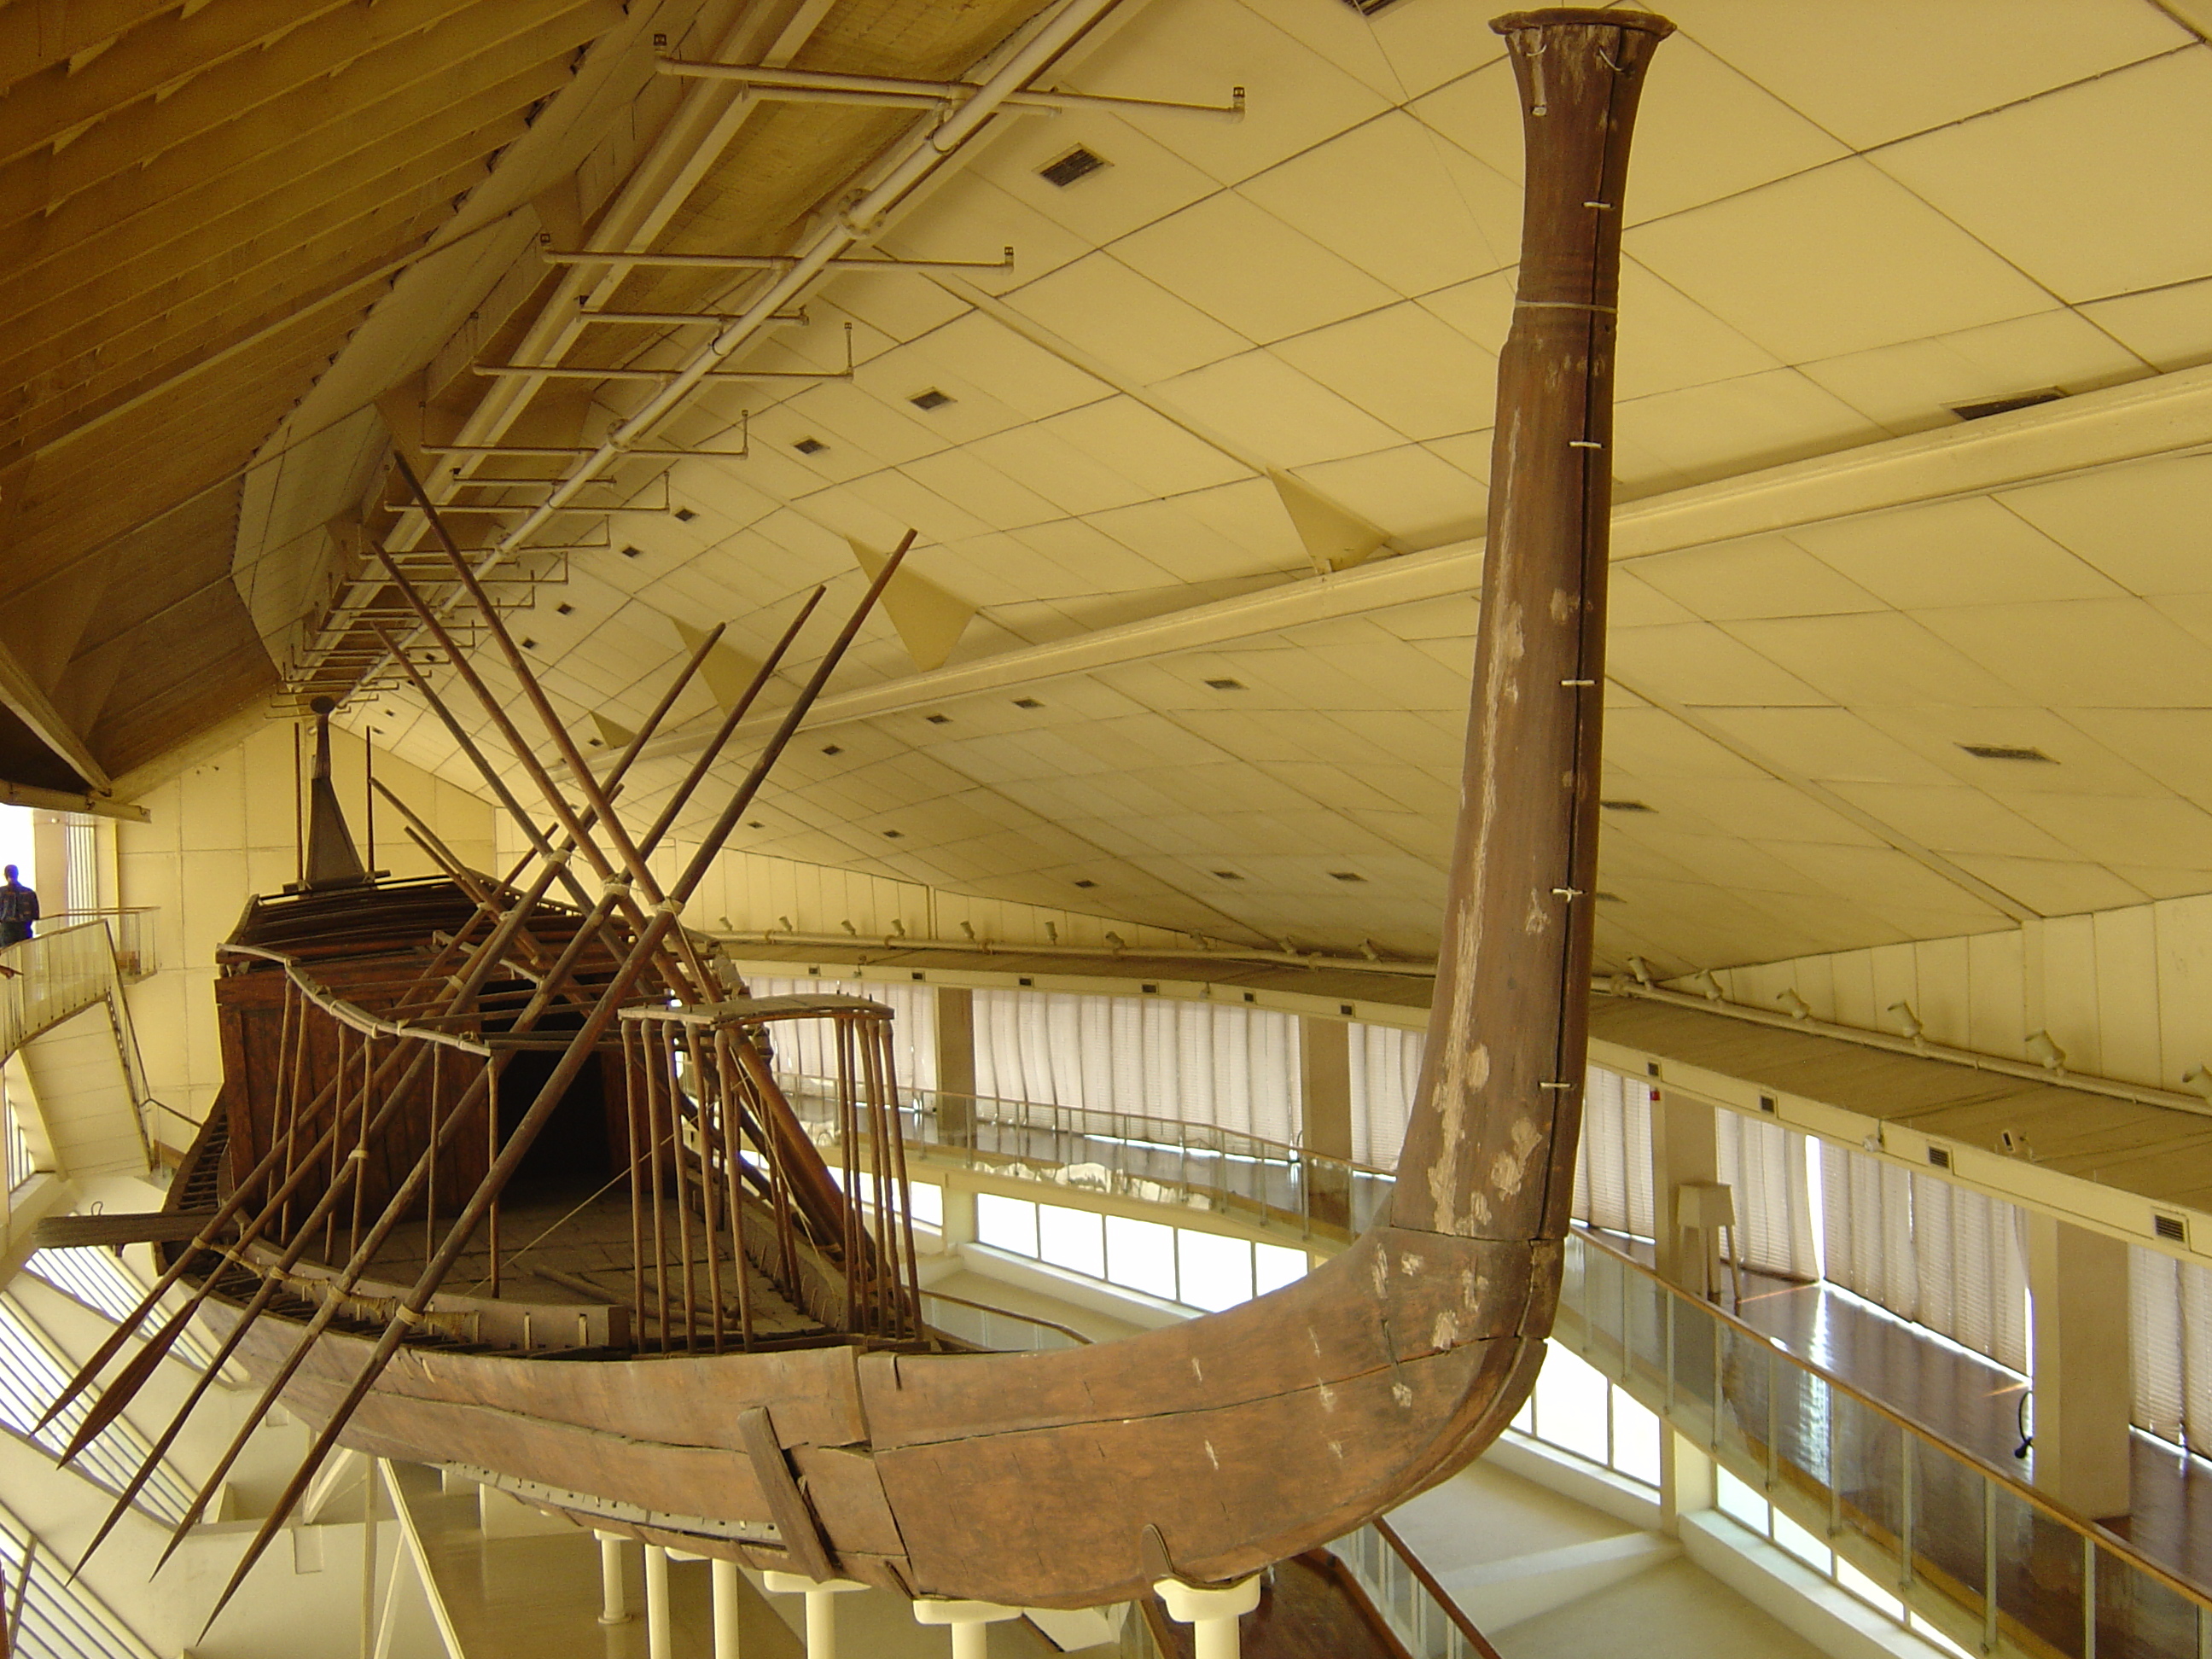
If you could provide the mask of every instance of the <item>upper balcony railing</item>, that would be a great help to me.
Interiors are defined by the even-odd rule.
[[[127,982],[151,976],[159,968],[155,921],[159,908],[140,906],[70,909],[47,915],[36,926],[38,936],[72,929],[94,921],[103,923],[109,931],[117,972]]]
[[[1591,1235],[1577,1230],[1567,1241],[1559,1338],[1809,1529],[1862,1571],[1897,1586],[1900,1595],[1963,1646],[2060,1659],[2212,1658],[2212,1597],[2106,1528],[2063,1510],[2007,1471],[1983,1462]],[[1395,1181],[1392,1174],[1210,1126],[947,1093],[909,1092],[902,1109],[907,1146],[917,1163],[1030,1174],[1060,1187],[1214,1211],[1322,1250],[1350,1239],[1380,1214]],[[1361,1555],[1356,1535],[1338,1550],[1355,1568],[1382,1572],[1381,1555]],[[793,1103],[810,1115],[814,1091],[805,1079],[792,1079]],[[1398,1592],[1377,1577],[1386,1602]]]
[[[1106,1111],[937,1091],[902,1091],[901,1125],[908,1157],[915,1161],[1051,1178],[1056,1185],[1187,1207],[1200,1207],[1307,1239],[1346,1244],[1378,1218],[1395,1182],[1390,1174],[1220,1127]],[[788,1076],[783,1079],[795,1107],[817,1135],[830,1133],[830,1080]]]

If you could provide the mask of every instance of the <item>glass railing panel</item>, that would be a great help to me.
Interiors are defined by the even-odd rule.
[[[1625,1381],[1648,1399],[1657,1400],[1664,1395],[1667,1370],[1668,1304],[1672,1301],[1662,1285],[1650,1276],[1632,1271],[1626,1273],[1626,1316],[1630,1365]]]
[[[1683,1297],[1670,1295],[1666,1297],[1669,1327],[1669,1383],[1666,1407],[1680,1429],[1696,1441],[1710,1444],[1717,1397],[1717,1321],[1698,1304]]]
[[[1902,1540],[1907,1476],[1905,1470],[1905,1436],[1895,1422],[1854,1396],[1836,1390],[1832,1396],[1834,1415],[1832,1455],[1834,1472],[1833,1522],[1840,1548],[1853,1534],[1880,1556],[1895,1559]]]
[[[1982,1617],[1986,1582],[1985,1492],[1990,1481],[1978,1468],[1957,1458],[1935,1442],[1911,1437],[1913,1561],[1913,1574],[1921,1583],[1978,1625]]]
[[[2106,1547],[2096,1547],[2094,1619],[2096,1659],[2152,1659],[2155,1656],[2199,1655],[2198,1605]]]
[[[1764,1488],[1770,1437],[1769,1411],[1774,1352],[1768,1343],[1732,1324],[1719,1321],[1721,1409],[1717,1449],[1723,1459],[1755,1475],[1756,1483]]]
[[[1583,1352],[1589,1363],[1610,1376],[1620,1376],[1622,1366],[1622,1299],[1626,1278],[1630,1271],[1626,1263],[1601,1250],[1586,1250],[1580,1291],[1583,1321]]]
[[[1826,1379],[1786,1362],[1777,1366],[1773,1380],[1773,1464],[1771,1473],[1776,1502],[1789,1502],[1793,1495],[1798,1506],[1813,1505],[1824,1511],[1827,1509],[1830,1476],[1829,1455],[1833,1398]]]
[[[2081,1535],[2014,1492],[2000,1486],[1996,1492],[1995,1522],[1998,1569],[1998,1627],[2001,1638],[2027,1652],[2067,1659],[2087,1659],[2084,1612],[2084,1540]]]

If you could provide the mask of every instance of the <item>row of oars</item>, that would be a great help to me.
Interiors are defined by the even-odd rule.
[[[404,459],[398,463],[444,547],[457,582],[476,605],[587,803],[573,810],[419,592],[388,560],[386,572],[547,799],[562,844],[539,828],[404,653],[394,653],[524,832],[542,866],[531,885],[502,913],[480,902],[477,917],[492,930],[448,990],[423,975],[432,1005],[466,1010],[557,879],[588,909],[514,1029],[531,1030],[594,943],[617,964],[556,1065],[396,1309],[372,1352],[233,1574],[209,1618],[211,1624],[274,1538],[371,1387],[424,1313],[453,1263],[478,1231],[553,1110],[606,1034],[619,1005],[651,976],[657,994],[690,1000],[712,994],[713,981],[675,918],[758,790],[913,543],[911,533],[886,562],[676,884],[662,891],[645,860],[723,748],[821,595],[817,589],[642,842],[629,837],[611,810],[611,792],[680,690],[680,680],[631,744],[605,787],[591,774]],[[307,1175],[336,1143],[340,1123],[334,1110],[329,1126],[301,1157],[280,1136],[56,1401],[48,1419],[83,1391],[222,1233],[237,1224],[240,1240],[221,1252],[232,1259],[285,1212]],[[493,1097],[505,1054],[492,1059],[451,1109],[349,1261],[179,1528],[169,1553],[203,1512],[245,1443],[303,1362],[404,1211],[422,1197],[438,1159]],[[169,1347],[216,1275],[210,1273],[108,1387],[70,1450],[71,1455],[125,1405]],[[379,1103],[363,1133],[374,1139],[422,1080],[438,1044],[403,1040],[368,1074]],[[93,1543],[104,1539],[220,1369],[266,1308],[280,1280],[270,1273],[240,1315],[203,1380]],[[284,1267],[358,1174],[349,1158],[293,1237]],[[578,853],[601,881],[593,900],[568,866]],[[240,1218],[283,1161],[292,1166],[249,1218]],[[318,1094],[310,1120],[337,1096],[336,1078]],[[687,680],[714,643],[710,635],[684,672]],[[612,845],[611,859],[593,836],[600,829]],[[446,947],[449,959],[468,928]]]

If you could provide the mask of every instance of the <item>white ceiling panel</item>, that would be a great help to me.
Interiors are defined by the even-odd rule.
[[[1389,304],[1396,297],[1386,285],[1234,191],[1223,191],[1115,243],[1115,257],[1251,340],[1264,343]]]
[[[1101,252],[1016,292],[1008,303],[1117,372],[1139,383],[1152,383],[1249,349],[1246,338],[1110,255]]]
[[[2187,43],[2191,36],[2154,7],[2131,0],[1856,0],[1812,19],[1800,9],[1767,0],[1675,0],[1668,13],[1692,38],[1854,148],[1864,149],[2028,97]]]
[[[2121,597],[2118,586],[2020,516],[1989,497],[1976,496],[1794,528],[1789,538],[1888,604],[1905,611],[1979,603],[1994,592],[2026,601]]]
[[[2191,456],[2104,470],[2002,493],[1998,501],[2129,590],[2143,594],[2212,592],[2212,456]]]
[[[1042,428],[1129,479],[1149,495],[1175,495],[1248,479],[1253,469],[1132,398],[1115,396],[1042,422]]]
[[[1762,468],[1873,441],[1884,434],[1878,427],[1794,369],[1779,369],[1626,401],[1618,406],[1616,473],[1624,484],[1652,488],[1650,475],[1638,462],[1649,456],[1667,470],[1666,488],[1729,475],[1747,466]]]
[[[1410,439],[1423,440],[1480,429],[1490,421],[1496,402],[1496,358],[1422,307],[1406,301],[1276,343],[1275,354]]]
[[[1905,343],[1802,365],[1800,372],[1891,433],[1901,434],[1953,424],[1957,407],[2056,389],[2070,394],[2144,377],[2153,372],[2143,361],[2076,311],[2059,308],[1928,339]]]
[[[2063,299],[2075,302],[2189,279],[2212,267],[2212,192],[2206,182],[2212,155],[2212,47],[2199,46],[1886,149],[1875,163]]]
[[[1789,362],[1812,362],[2050,309],[2052,296],[1868,161],[1854,157],[1626,232],[1626,251],[1761,346]],[[1945,274],[1940,284],[1927,280],[1938,269]]]
[[[974,169],[1018,202],[1096,247],[1158,220],[1218,190],[1218,182],[1178,155],[1174,146],[1182,122],[1169,117],[1134,116],[1130,120],[1096,109],[1076,109],[1050,117],[1027,117],[1002,123]],[[1041,170],[1080,147],[1107,163],[1062,187],[1041,176]]]
[[[2212,705],[2212,650],[2140,600],[2124,599],[1956,606],[1917,613],[1926,627],[2022,692],[2025,700],[2057,706],[2136,708]]]
[[[1487,487],[1423,447],[1407,446],[1302,469],[1298,476],[1413,548],[1439,545],[1475,534],[1482,521],[1488,498]]]
[[[2170,371],[2212,361],[2212,280],[2201,279],[2083,305],[2081,313],[2158,369]]]
[[[1701,618],[1717,621],[1772,617],[1804,617],[1884,609],[1879,599],[1780,536],[1764,536],[1634,559],[1626,566],[1635,577]]]
[[[1196,418],[1285,469],[1395,447],[1403,436],[1268,352],[1254,350],[1166,381],[1161,392]]]
[[[1516,184],[1403,112],[1393,112],[1361,125],[1243,184],[1241,193],[1401,295],[1410,297],[1513,264],[1518,256],[1522,193]]]
[[[1711,623],[1693,623],[1613,629],[1608,641],[1608,666],[1634,688],[1646,688],[1663,697],[1692,707],[1818,706],[1828,702],[1820,692]]]

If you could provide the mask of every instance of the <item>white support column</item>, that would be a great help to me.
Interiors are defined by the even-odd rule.
[[[988,1659],[988,1625],[1021,1616],[1018,1608],[976,1601],[923,1599],[913,1602],[914,1615],[920,1625],[948,1626],[951,1632],[951,1659]]]
[[[714,1645],[714,1659],[738,1659],[740,1628],[740,1576],[737,1562],[715,1557],[711,1562]]]
[[[603,1606],[598,1622],[605,1626],[629,1622],[633,1616],[629,1610],[623,1547],[628,1540],[623,1534],[598,1530],[594,1534],[599,1545]]]
[[[1195,1659],[1238,1659],[1241,1648],[1238,1620],[1257,1607],[1262,1583],[1258,1574],[1238,1583],[1223,1587],[1193,1586],[1174,1579],[1161,1578],[1152,1585],[1173,1620],[1192,1624]]]
[[[2033,1311],[2033,1484],[2053,1498],[2095,1520],[2123,1516],[2131,1508],[2130,1424],[2132,1407],[2129,1320],[2129,1248],[2121,1242],[2044,1215],[2029,1215],[2027,1262]]]
[[[1679,1536],[1681,1516],[1714,1509],[1717,1502],[1717,1467],[1707,1451],[1662,1421],[1661,1436],[1662,1531],[1668,1536]]]
[[[644,1548],[646,1607],[649,1659],[673,1659],[667,1552],[664,1547],[647,1544]]]
[[[855,1581],[836,1579],[818,1582],[794,1573],[768,1570],[763,1576],[763,1584],[772,1593],[805,1595],[805,1601],[806,1652],[809,1659],[837,1659],[834,1597],[840,1594],[864,1589],[866,1586]]]

